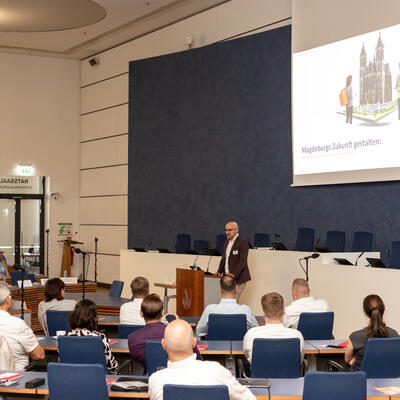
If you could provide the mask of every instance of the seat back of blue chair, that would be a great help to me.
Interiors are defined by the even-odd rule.
[[[247,320],[245,314],[210,314],[208,321],[208,340],[242,340],[247,331]]]
[[[367,392],[367,378],[365,372],[338,372],[334,373],[324,372],[308,372],[305,376],[304,381],[303,396],[303,400],[357,400],[366,400]]]
[[[67,333],[70,329],[68,322],[68,319],[71,312],[71,311],[48,310],[46,312],[46,317],[49,334],[51,336],[55,336],[57,331],[65,330]]]
[[[203,385],[192,386],[188,385],[180,385],[166,384],[163,388],[163,400],[180,400],[184,399],[197,400],[229,400],[229,392],[227,386],[223,385],[211,385],[207,386]]]
[[[221,255],[223,255],[223,251],[225,242],[227,239],[226,235],[224,234],[218,234],[217,236],[216,247],[218,251],[219,251]]]
[[[328,231],[326,235],[326,238],[325,247],[329,249],[329,251],[334,252],[344,252],[345,242],[345,232],[341,231]]]
[[[107,372],[107,369],[104,350],[104,346],[100,336],[58,336],[58,348],[60,360],[61,363],[76,364],[99,364],[103,366],[105,373]]]
[[[254,238],[254,247],[270,247],[270,238],[269,234],[265,233],[255,233]]]
[[[145,346],[145,354],[147,370],[149,377],[153,373],[160,369],[167,367],[168,355],[161,345],[161,341],[155,341],[149,340],[151,341],[146,341]]]
[[[300,316],[297,329],[302,333],[304,340],[328,340],[332,339],[332,334],[334,319],[334,312],[322,312],[312,313],[308,312],[306,313],[301,313]]]
[[[16,286],[18,281],[21,280],[22,280],[22,272],[20,271],[11,271],[10,274],[12,286]],[[32,284],[33,283],[37,282],[34,274],[26,274],[25,272],[24,276],[24,280],[31,280]]]
[[[373,234],[369,232],[363,231],[356,231],[354,234],[353,242],[351,251],[354,252],[370,252],[372,249]]]
[[[201,254],[206,255],[208,254],[206,249],[210,248],[209,247],[209,242],[205,240],[195,240],[193,243],[193,247],[197,254]]]
[[[119,338],[123,339],[127,339],[130,334],[144,327],[144,325],[123,324],[122,324],[120,324],[119,327],[118,331],[119,333]]]
[[[76,364],[54,363],[49,363],[47,368],[48,376],[49,397],[52,400],[70,400],[74,399],[97,400],[109,400],[108,392],[106,382],[106,376],[102,365],[96,364]]]
[[[254,339],[252,353],[251,377],[258,378],[299,378],[301,375],[301,364],[300,343],[300,339],[296,338],[272,339],[258,339]]]
[[[400,377],[400,338],[371,338],[367,340],[365,351],[360,370],[366,373],[368,379],[379,378],[396,378]]]
[[[177,240],[175,248],[176,248],[176,253],[181,254],[185,254],[185,250],[187,250],[191,249],[191,238],[190,234],[177,234]]]
[[[400,241],[392,241],[391,248],[390,258],[389,267],[391,268],[400,269]]]
[[[295,248],[296,251],[313,251],[314,249],[314,238],[315,232],[313,228],[300,227],[302,228],[298,228],[297,238]]]
[[[122,296],[121,295],[123,289],[124,283],[123,281],[115,280],[114,280],[109,291],[109,296],[118,298]]]

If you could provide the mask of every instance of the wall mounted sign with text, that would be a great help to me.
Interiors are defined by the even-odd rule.
[[[0,176],[0,193],[5,194],[42,194],[41,176]]]

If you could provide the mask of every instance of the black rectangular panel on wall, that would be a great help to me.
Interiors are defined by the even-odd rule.
[[[190,233],[193,239],[206,239],[215,247],[216,234],[222,233],[226,221],[235,220],[239,223],[241,235],[252,241],[255,232],[278,232],[288,247],[294,247],[297,228],[301,226],[314,227],[323,244],[327,230],[336,229],[346,231],[349,249],[354,230],[366,230],[374,232],[374,248],[384,253],[392,240],[399,239],[397,227],[400,221],[397,203],[400,185],[396,182],[292,188],[291,129],[291,26],[281,28],[210,46],[130,63],[129,128],[128,247],[143,247],[174,247],[177,233]]]

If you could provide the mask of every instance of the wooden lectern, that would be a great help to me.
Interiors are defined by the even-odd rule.
[[[57,242],[62,242],[64,243],[63,248],[63,252],[61,269],[60,276],[63,277],[66,270],[66,272],[68,277],[71,277],[71,245],[80,244],[84,244],[81,242],[67,239],[65,240],[60,240]]]

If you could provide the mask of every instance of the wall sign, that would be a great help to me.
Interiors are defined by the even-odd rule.
[[[0,176],[0,193],[7,194],[42,194],[42,190],[41,179],[43,177],[37,176]]]

